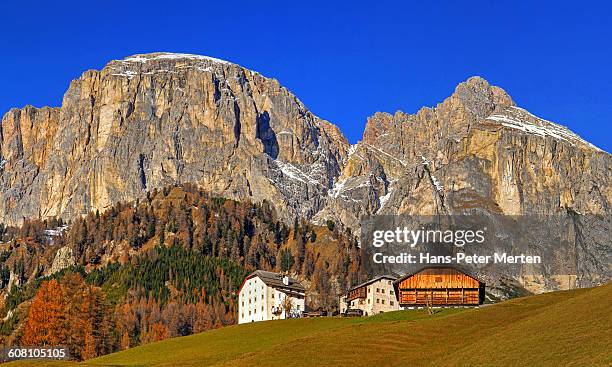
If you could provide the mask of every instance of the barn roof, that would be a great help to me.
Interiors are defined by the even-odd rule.
[[[289,284],[287,285],[283,283],[283,278],[285,275],[278,273],[260,270],[257,270],[252,273],[246,277],[238,292],[239,293],[242,288],[244,284],[247,280],[255,277],[259,277],[266,285],[274,288],[285,289],[302,293],[306,291],[305,287],[298,281],[296,279],[289,277]]]
[[[400,283],[404,280],[414,275],[426,270],[433,269],[452,269],[460,272],[474,279],[480,283],[484,283],[474,275],[460,268],[450,265],[430,265],[422,267],[418,270],[411,273],[406,274],[398,278],[394,282],[394,286]]]

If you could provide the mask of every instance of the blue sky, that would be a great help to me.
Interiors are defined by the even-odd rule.
[[[29,104],[58,106],[70,81],[86,70],[102,68],[107,61],[138,53],[161,51],[196,53],[229,60],[277,79],[294,93],[316,114],[340,126],[352,143],[360,139],[367,117],[378,111],[413,113],[421,107],[435,105],[453,92],[455,85],[473,75],[479,75],[508,91],[517,103],[540,117],[564,124],[602,149],[612,152],[612,24],[609,20],[610,5],[585,2],[526,2],[476,1],[469,2],[401,1],[348,2],[316,1],[301,2],[283,1],[119,1],[6,1],[0,2],[0,111]]]

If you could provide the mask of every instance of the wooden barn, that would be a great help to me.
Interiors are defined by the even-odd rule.
[[[453,306],[477,306],[483,303],[484,299],[485,284],[473,276],[469,275],[454,267],[445,266],[443,267],[426,267],[416,272],[402,277],[394,282],[394,287],[400,307],[416,307],[429,305],[434,307]]]

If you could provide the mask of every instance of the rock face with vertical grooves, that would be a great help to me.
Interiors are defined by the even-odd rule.
[[[566,240],[577,250],[576,277],[547,274],[541,269],[524,276],[513,274],[479,274],[492,286],[500,286],[500,279],[507,276],[529,291],[536,292],[579,286],[590,286],[607,282],[612,278],[612,242],[609,237],[612,226],[612,156],[588,143],[564,127],[537,117],[518,107],[502,89],[490,85],[483,79],[474,77],[459,85],[451,96],[434,108],[424,108],[412,115],[399,112],[393,114],[377,113],[368,120],[363,140],[351,147],[341,175],[330,192],[327,206],[315,216],[315,220],[333,218],[359,230],[360,220],[364,215],[455,215],[548,216],[548,224],[556,228],[564,228],[561,223],[570,223],[569,231],[551,234],[544,231],[532,233],[534,254],[544,253],[554,236]],[[507,289],[496,293],[502,297],[508,296]],[[513,233],[518,239],[523,233]],[[554,265],[562,266],[558,260]]]
[[[516,106],[510,96],[500,88],[491,86],[482,78],[473,77],[458,86],[451,96],[434,108],[424,108],[412,115],[399,112],[393,114],[377,113],[368,120],[362,141],[351,147],[341,175],[330,193],[331,199],[325,209],[316,215],[322,218],[331,216],[356,227],[362,214],[458,214],[477,208],[504,215],[553,214],[571,210],[581,213],[609,215],[612,211],[612,156],[588,143],[564,127],[539,118]]]
[[[258,201],[266,199],[274,202],[285,217],[311,216],[321,209],[327,190],[338,175],[348,147],[347,141],[336,127],[310,113],[298,99],[276,81],[228,62],[195,55],[158,53],[128,57],[123,60],[111,62],[100,71],[90,70],[71,83],[60,108],[27,108],[10,110],[2,119],[2,186],[0,192],[0,222],[17,223],[24,217],[60,216],[69,219],[93,210],[102,210],[119,201],[133,200],[148,190],[176,183],[194,182],[217,194],[236,199],[249,198]]]
[[[292,94],[275,80],[228,62],[198,55],[156,53],[133,56],[107,64],[101,71],[90,70],[71,83],[60,108],[26,108],[9,110],[2,119],[0,143],[0,222],[17,225],[23,218],[63,217],[68,220],[95,210],[101,211],[117,202],[139,199],[146,191],[178,183],[194,182],[212,193],[239,200],[270,201],[288,223],[298,215],[321,222],[331,219],[359,231],[360,217],[372,214],[456,214],[474,211],[508,215],[569,213],[573,215],[592,214],[612,218],[612,156],[586,142],[566,128],[537,117],[516,106],[509,94],[476,76],[458,85],[454,93],[434,108],[424,108],[413,114],[380,112],[369,118],[362,140],[351,147],[337,127],[316,117]],[[585,272],[583,286],[609,279],[610,243],[605,243],[596,252],[589,243],[582,246],[594,265]]]

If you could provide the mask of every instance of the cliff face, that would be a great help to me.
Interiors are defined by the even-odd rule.
[[[362,141],[351,147],[337,127],[314,116],[298,99],[276,81],[228,62],[195,55],[156,53],[129,57],[109,64],[100,71],[88,71],[71,83],[60,108],[26,108],[10,110],[2,119],[0,142],[0,223],[17,224],[24,218],[57,216],[70,219],[94,210],[103,210],[120,201],[132,201],[152,189],[180,183],[196,183],[208,191],[231,199],[269,200],[288,223],[299,215],[317,222],[333,219],[359,232],[360,218],[372,214],[455,214],[479,212],[508,215],[557,214],[593,214],[605,219],[586,228],[576,228],[576,237],[591,239],[576,241],[590,262],[584,270],[584,286],[596,279],[610,279],[610,246],[608,236],[612,211],[612,156],[594,147],[562,126],[539,118],[516,106],[508,93],[476,76],[458,85],[454,93],[434,108],[424,108],[414,114],[380,112],[369,118]],[[547,284],[542,289],[556,288]]]
[[[368,120],[362,141],[351,147],[347,161],[335,187],[331,191],[331,199],[319,216],[334,216],[345,223],[355,226],[363,214],[458,214],[477,209],[504,215],[553,214],[572,210],[579,213],[610,215],[612,198],[612,156],[598,149],[560,125],[541,119],[518,107],[502,89],[490,85],[483,79],[475,77],[459,85],[451,96],[434,108],[424,108],[412,115],[399,112],[395,114],[377,113]]]
[[[363,140],[351,147],[341,175],[330,193],[327,205],[314,219],[321,220],[330,216],[359,230],[363,215],[481,215],[517,219],[509,222],[524,223],[534,220],[548,229],[532,228],[527,234],[521,229],[510,226],[491,234],[492,238],[502,239],[489,244],[487,250],[507,242],[504,238],[531,240],[518,246],[545,256],[546,266],[536,269],[519,268],[475,271],[488,285],[490,291],[503,299],[511,295],[507,281],[533,292],[606,283],[611,277],[612,243],[608,237],[612,227],[612,156],[598,149],[560,125],[541,119],[518,107],[504,91],[479,78],[472,78],[456,87],[456,92],[435,108],[424,108],[412,115],[399,112],[393,115],[378,113],[368,120]],[[571,248],[570,255],[576,261],[569,268],[566,250]]]
[[[113,61],[100,71],[88,71],[72,82],[64,97],[62,107],[57,109],[27,107],[9,111],[2,120],[2,186],[0,190],[0,222],[17,223],[24,217],[60,216],[68,219],[97,209],[102,210],[119,201],[136,199],[146,190],[175,183],[195,182],[218,194],[231,198],[273,201],[284,215],[292,218],[297,214],[312,216],[323,205],[321,198],[339,174],[348,146],[346,140],[336,127],[310,113],[299,100],[276,81],[228,62],[200,56],[159,53],[129,57],[120,61]]]

